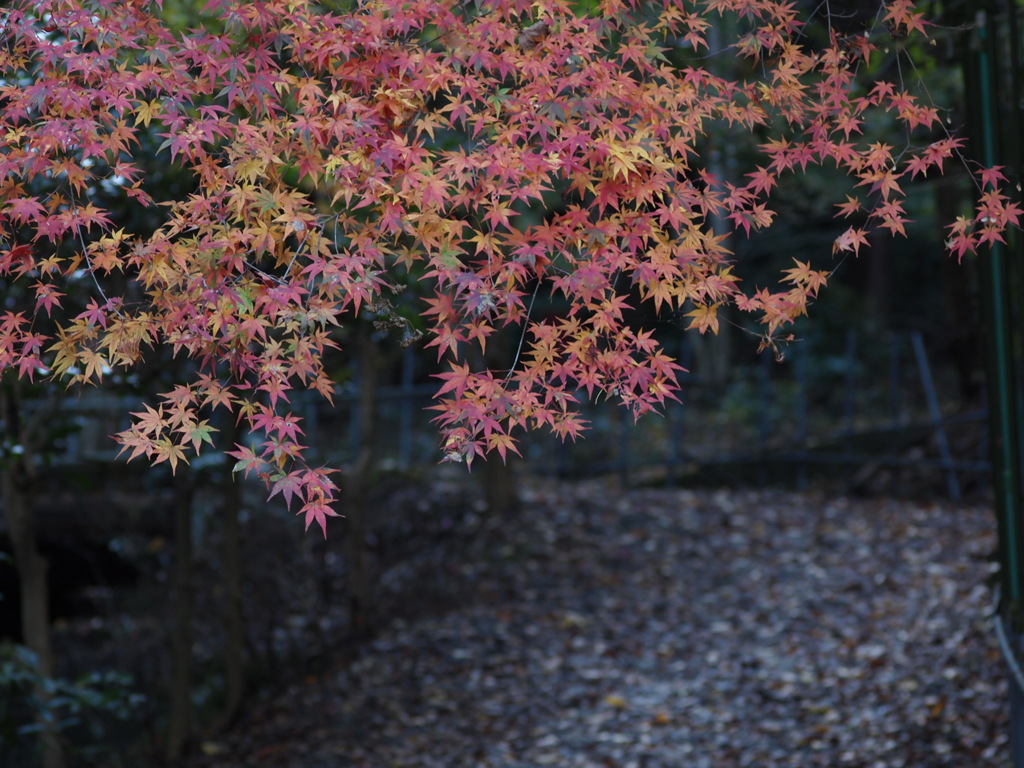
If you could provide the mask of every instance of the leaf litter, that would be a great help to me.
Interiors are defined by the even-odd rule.
[[[721,768],[725,766],[908,768],[1004,766],[1008,759],[1005,670],[992,629],[995,522],[988,507],[749,491],[617,490],[607,483],[530,483],[522,492],[522,510],[510,519],[495,519],[450,499],[418,507],[427,522],[443,513],[451,536],[416,550],[382,575],[382,631],[329,675],[292,686],[254,711],[194,764],[211,768],[246,766],[366,768],[534,767],[589,768]]]

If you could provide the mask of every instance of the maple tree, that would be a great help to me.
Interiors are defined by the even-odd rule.
[[[323,358],[340,343],[337,329],[365,311],[408,326],[394,310],[394,295],[414,284],[425,290],[426,345],[445,363],[436,408],[446,459],[469,462],[487,452],[516,452],[516,430],[542,428],[574,440],[585,427],[576,407],[581,395],[616,400],[639,416],[673,399],[679,367],[652,334],[627,320],[636,302],[684,316],[690,328],[715,332],[727,305],[749,315],[765,347],[774,347],[827,283],[830,271],[806,258],[783,270],[777,286],[744,286],[726,239],[772,226],[772,194],[782,177],[825,164],[850,180],[836,215],[857,221],[835,240],[833,254],[858,254],[873,227],[904,235],[906,183],[961,158],[962,140],[945,132],[938,110],[898,78],[861,82],[880,42],[929,34],[929,24],[909,0],[888,1],[865,30],[812,43],[794,5],[776,0],[593,0],[365,0],[340,8],[305,0],[210,0],[197,30],[177,31],[163,21],[160,0],[34,0],[14,3],[0,19],[0,280],[25,286],[33,302],[0,314],[0,370],[80,384],[98,382],[112,369],[135,367],[153,348],[164,347],[193,362],[187,377],[139,413],[118,438],[128,455],[175,467],[215,439],[210,412],[222,407],[234,411],[258,439],[230,450],[238,471],[255,472],[306,519],[325,528],[336,490],[330,469],[306,463],[301,421],[288,406],[294,388],[312,388],[330,400],[333,389]],[[169,202],[156,231],[133,234],[94,199],[100,186],[136,206],[155,206],[146,184],[143,138],[156,135],[160,160],[192,174],[196,191]],[[998,240],[1020,217],[997,168],[978,170],[975,209],[950,225],[947,248],[958,259]],[[744,178],[719,178],[701,157],[710,137],[726,129],[751,135],[760,159]],[[473,369],[469,351],[508,325],[519,338],[507,370]],[[92,286],[84,309],[65,301],[71,281]],[[708,64],[723,53],[744,63],[727,77]],[[885,137],[872,136],[867,128],[883,114],[899,128]],[[558,316],[534,314],[537,297],[560,301]],[[709,37],[720,26],[735,36],[711,51]]]

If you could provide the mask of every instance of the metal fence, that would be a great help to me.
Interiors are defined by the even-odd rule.
[[[754,365],[734,368],[726,385],[691,373],[682,376],[678,403],[671,403],[662,414],[644,416],[636,424],[625,410],[606,402],[581,404],[589,428],[584,439],[566,444],[546,433],[521,435],[522,469],[527,472],[572,477],[615,474],[626,484],[649,482],[805,487],[823,474],[841,474],[852,484],[886,468],[915,473],[953,498],[960,498],[965,483],[987,481],[989,466],[984,429],[985,410],[964,408],[944,367],[934,367],[919,333],[887,334],[883,343],[873,338],[866,343],[853,331],[826,346],[792,345],[783,363],[765,355]],[[395,382],[378,388],[375,445],[381,468],[402,471],[435,464],[442,458],[430,407],[437,386],[416,371],[416,357],[410,351],[401,364]],[[114,462],[118,449],[109,436],[127,427],[130,412],[142,410],[138,399],[90,393],[62,404],[60,417],[66,432],[51,452],[51,461],[62,464]],[[303,421],[313,460],[343,465],[354,460],[360,450],[358,415],[359,373],[357,369],[348,384],[339,387],[332,405],[313,393],[296,393],[292,401]],[[685,335],[676,353],[685,367],[691,360]],[[218,454],[208,450],[201,464],[218,461]]]
[[[920,335],[891,336],[888,346],[889,363],[881,375],[857,350],[857,336],[851,331],[841,349],[823,352],[793,347],[784,365],[765,354],[757,365],[741,371],[727,389],[696,376],[684,378],[680,403],[669,406],[660,422],[657,416],[638,426],[606,410],[594,412],[595,438],[590,443],[558,448],[556,461],[543,461],[565,475],[615,471],[624,481],[662,476],[668,481],[710,482],[716,484],[780,484],[803,488],[824,467],[842,467],[844,475],[884,467],[913,467],[923,473],[941,474],[950,497],[961,497],[961,474],[987,473],[987,457],[974,450],[968,455],[954,453],[948,432],[966,423],[978,424],[985,416],[981,411],[946,413]]]
[[[766,476],[771,467],[788,466],[794,483],[801,486],[814,466],[912,466],[941,475],[949,496],[960,497],[962,476],[989,472],[985,441],[974,440],[965,452],[963,441],[954,446],[949,433],[971,423],[977,430],[985,418],[984,410],[964,410],[946,386],[939,386],[920,334],[890,334],[884,352],[888,360],[880,374],[878,363],[859,353],[856,334],[851,332],[836,349],[805,350],[796,345],[782,364],[765,355],[757,365],[737,368],[728,386],[684,373],[678,402],[634,424],[628,413],[610,403],[584,403],[581,407],[590,427],[584,440],[565,444],[546,434],[522,435],[522,450],[528,471],[569,477],[617,473],[626,483],[659,472],[668,479],[707,473],[710,481],[722,483]],[[429,409],[437,385],[416,381],[414,359],[410,354],[398,383],[378,388],[376,450],[383,467],[402,470],[438,462],[440,455]],[[345,464],[359,453],[358,370],[349,384],[338,389],[333,406],[312,393],[292,398],[304,422],[307,438],[317,459]],[[63,417],[73,425],[58,451],[61,462],[110,460],[117,453],[109,435],[127,426],[128,413],[141,407],[131,398],[88,395],[63,405]],[[680,356],[685,365],[688,357],[684,343]]]
[[[782,364],[766,354],[755,365],[735,368],[727,385],[685,373],[678,403],[671,403],[661,415],[647,415],[635,424],[628,413],[610,403],[584,403],[581,407],[590,427],[583,441],[564,443],[544,433],[522,435],[521,447],[525,472],[573,477],[614,474],[627,484],[638,482],[706,482],[719,485],[771,483],[803,488],[824,471],[838,468],[853,480],[890,467],[927,477],[953,499],[961,496],[965,480],[977,484],[987,480],[989,470],[983,408],[968,409],[959,400],[947,371],[933,367],[920,334],[887,334],[884,344],[875,339],[862,345],[853,330],[827,347],[792,346]],[[435,386],[418,382],[412,355],[403,363],[401,381],[378,391],[376,451],[383,466],[401,470],[437,462],[441,457],[429,407]],[[308,436],[320,459],[345,464],[356,456],[360,447],[357,409],[359,378],[357,370],[350,385],[339,390],[332,408],[313,396],[300,400]],[[690,357],[685,335],[676,354],[686,367]]]

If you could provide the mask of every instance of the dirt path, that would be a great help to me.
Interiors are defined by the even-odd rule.
[[[599,484],[547,485],[528,491],[524,513],[514,521],[490,525],[472,513],[457,517],[451,545],[406,562],[384,577],[394,600],[431,600],[421,619],[392,621],[349,665],[319,680],[304,683],[255,711],[228,737],[204,744],[213,755],[191,763],[206,768],[250,766],[360,768],[532,767],[702,768],[819,766],[995,768],[1006,764],[1005,677],[990,622],[989,558],[995,545],[991,513],[981,508],[819,498],[794,494],[652,491],[618,494]]]

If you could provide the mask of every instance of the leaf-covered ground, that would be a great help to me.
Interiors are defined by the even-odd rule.
[[[479,513],[446,511],[438,500],[419,500],[420,525],[450,531],[442,546],[426,547],[383,574],[384,601],[394,616],[354,659],[329,674],[299,684],[249,712],[234,731],[203,743],[206,756],[189,764],[215,768],[246,766],[365,768],[534,767],[691,768],[853,766],[868,768],[994,767],[1007,765],[1006,680],[991,622],[991,556],[995,545],[993,513],[986,508],[756,492],[618,491],[593,483],[532,485],[525,493],[522,513],[498,521]]]

